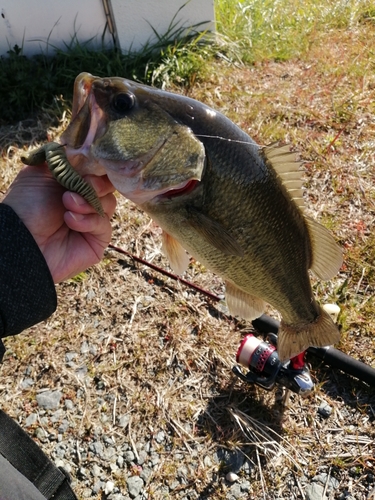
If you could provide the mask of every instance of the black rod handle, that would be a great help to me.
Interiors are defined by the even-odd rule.
[[[368,365],[348,355],[337,349],[330,346],[317,348],[315,347],[309,347],[307,351],[323,361],[328,365],[334,368],[337,368],[367,383],[372,387],[375,387],[375,369]]]
[[[351,375],[368,384],[372,387],[375,387],[375,369],[368,365],[350,356],[335,348],[329,346],[327,347],[312,347],[308,348],[307,352],[315,356],[319,359],[323,361],[328,365],[341,370],[346,373]],[[254,328],[261,333],[273,333],[277,334],[280,324],[278,321],[264,314],[258,318],[252,321]]]

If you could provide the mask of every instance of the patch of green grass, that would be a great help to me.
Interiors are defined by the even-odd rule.
[[[351,26],[358,22],[374,19],[373,15],[374,9],[370,0],[243,0],[236,1],[229,0],[215,0],[218,31],[223,35],[232,56],[245,62],[252,62],[268,59],[284,60],[300,55],[307,50],[316,32]]]

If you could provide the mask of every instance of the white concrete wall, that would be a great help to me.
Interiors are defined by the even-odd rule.
[[[0,55],[4,54],[16,44],[23,45],[25,56],[47,51],[47,40],[53,46],[64,49],[64,42],[69,43],[75,33],[79,41],[83,42],[95,37],[97,43],[101,46],[101,38],[106,22],[102,0],[0,0]],[[112,38],[108,35],[105,39],[106,43],[110,43]]]
[[[131,46],[132,50],[139,51],[150,39],[155,40],[153,29],[160,35],[164,35],[167,31],[170,24],[175,15],[174,23],[180,21],[179,26],[190,27],[203,22],[207,23],[200,28],[200,30],[210,29],[214,31],[214,9],[213,0],[191,0],[188,2],[185,0],[111,0],[117,31],[118,38],[120,45],[123,50],[128,50]],[[180,8],[185,4],[184,8]]]
[[[94,37],[97,45],[101,46],[102,37],[106,24],[106,20],[102,0],[0,0],[0,55],[5,55],[8,50],[16,44],[23,47],[25,56],[53,50],[53,46],[64,49],[64,42],[68,44],[75,34],[80,42],[84,42]],[[120,46],[125,52],[130,49],[138,50],[154,36],[151,26],[161,35],[165,33],[174,16],[186,0],[112,0],[112,8],[117,29]],[[176,20],[181,21],[181,25],[188,27],[204,21],[210,21],[203,29],[208,28],[214,29],[214,15],[213,0],[190,0],[177,15]],[[111,45],[112,39],[108,31],[104,39],[105,43]]]

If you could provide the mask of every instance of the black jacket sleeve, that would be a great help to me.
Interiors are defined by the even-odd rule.
[[[40,250],[31,234],[13,210],[5,204],[0,204],[0,338],[17,334],[29,327],[47,318],[55,311],[57,304],[56,290],[47,264]],[[0,340],[0,362],[4,351],[4,348]]]

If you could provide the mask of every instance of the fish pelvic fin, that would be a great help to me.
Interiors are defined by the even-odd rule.
[[[343,257],[341,248],[336,243],[329,231],[323,226],[306,215],[305,217],[310,237],[312,252],[312,262],[310,266],[311,269],[317,277],[323,280],[328,280],[337,274],[342,264]]]
[[[173,271],[177,274],[183,274],[187,270],[189,263],[189,257],[185,250],[179,242],[169,234],[163,230],[162,235],[162,250],[164,254],[168,259],[171,267]]]
[[[309,324],[299,325],[290,325],[282,321],[278,335],[277,345],[277,349],[279,357],[282,362],[286,361],[304,351],[310,346],[319,347],[328,346],[337,343],[340,339],[340,333],[337,326],[332,320],[328,313],[319,306],[319,315],[315,321]]]
[[[239,316],[245,319],[250,320],[257,318],[263,314],[266,305],[264,301],[261,299],[245,292],[229,282],[226,282],[226,302],[231,315],[235,316]]]
[[[187,207],[188,214],[187,223],[197,232],[210,244],[226,255],[232,255],[240,257],[243,257],[244,252],[240,245],[228,231],[218,222],[204,214],[194,207]]]

